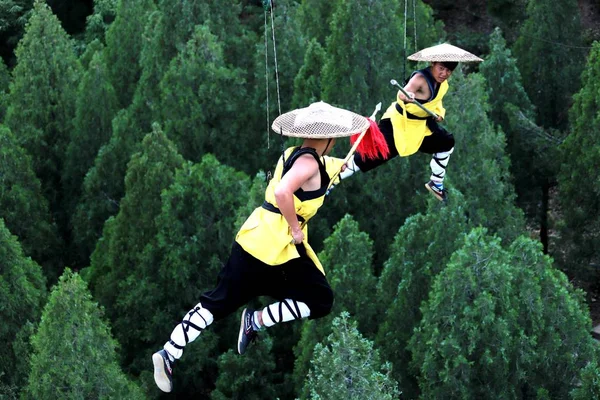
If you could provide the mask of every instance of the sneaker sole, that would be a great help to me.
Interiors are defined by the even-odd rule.
[[[163,359],[160,354],[155,353],[152,357],[154,368],[154,379],[156,384],[161,391],[168,393],[172,391],[172,385],[170,380],[165,369],[165,364]]]
[[[428,184],[425,184],[425,186],[429,192],[430,192],[440,201],[444,202],[444,199],[438,194],[434,191],[433,190]]]
[[[247,307],[246,309],[244,309],[241,315],[240,324],[240,329],[239,331],[237,349],[239,354],[242,355],[241,349],[240,347],[242,340],[244,329],[244,324],[245,316],[247,311]]]

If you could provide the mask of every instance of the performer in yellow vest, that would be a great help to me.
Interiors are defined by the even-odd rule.
[[[286,113],[278,117],[272,124],[273,131],[286,136],[304,138],[302,145],[285,150],[278,162],[273,177],[266,190],[264,203],[253,211],[237,234],[228,261],[221,271],[216,288],[201,295],[198,304],[184,316],[182,322],[176,325],[163,348],[152,355],[156,385],[164,392],[172,391],[172,365],[182,356],[184,347],[197,338],[208,325],[229,315],[258,296],[270,296],[278,300],[258,311],[245,308],[242,313],[237,348],[241,355],[260,329],[279,323],[304,318],[321,318],[329,313],[333,303],[333,293],[325,275],[324,269],[308,242],[307,223],[322,205],[331,180],[344,165],[344,160],[327,156],[338,138],[364,132],[371,126],[367,118],[319,101],[307,107]]]
[[[408,97],[399,89],[396,101],[391,104],[379,122],[379,128],[385,137],[390,151],[389,156],[372,159],[366,158],[357,153],[348,163],[348,168],[339,175],[342,180],[359,171],[366,172],[379,166],[398,155],[402,157],[410,156],[418,151],[432,154],[430,180],[424,185],[440,201],[447,201],[447,192],[443,185],[449,158],[453,151],[455,142],[452,134],[438,124],[444,120],[446,111],[443,105],[443,99],[449,88],[448,81],[459,61],[482,61],[482,59],[457,47],[447,44],[443,44],[424,49],[408,57],[410,60],[432,62],[429,67],[416,71],[412,74],[404,89]],[[414,103],[417,102],[437,115],[435,119]]]

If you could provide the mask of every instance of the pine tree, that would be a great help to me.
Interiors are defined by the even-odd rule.
[[[7,49],[2,49],[2,57],[9,60],[9,65],[12,65],[13,57],[12,52],[22,38],[26,24],[31,14],[31,10],[33,6],[34,0],[5,0],[0,3],[0,38],[2,38],[2,42],[6,44]]]
[[[99,40],[101,44],[106,42],[106,33],[110,26],[114,22],[117,12],[118,0],[94,0],[94,10],[92,14],[88,16],[86,20],[85,41],[89,44],[95,40]]]
[[[348,313],[344,312],[337,318],[333,320],[333,332],[323,344],[317,344],[314,353],[313,365],[308,375],[306,385],[310,392],[309,397],[301,397],[305,399],[351,400],[376,399],[381,400],[398,398],[399,394],[397,384],[390,376],[391,366],[387,363],[381,363],[378,351],[373,348],[373,343],[362,337],[356,327],[356,323],[351,320]]]
[[[429,299],[422,309],[423,317],[410,342],[413,359],[412,365],[419,377],[419,384],[423,398],[533,398],[544,394],[548,398],[567,398],[569,391],[573,389],[581,368],[594,359],[596,350],[589,332],[591,322],[583,301],[582,292],[573,288],[562,273],[552,267],[552,261],[541,252],[541,245],[523,237],[518,238],[506,250],[502,248],[500,239],[487,237],[484,229],[477,228],[468,235],[462,248],[455,252],[445,270],[435,279]]]
[[[215,36],[211,34],[206,26],[199,26],[184,49],[172,62],[160,85],[162,92],[161,106],[165,123],[165,132],[178,146],[182,155],[187,159],[197,161],[206,153],[213,153],[225,163],[238,159],[236,164],[241,164],[236,153],[240,142],[247,143],[240,136],[235,128],[237,122],[223,118],[231,104],[230,100],[236,90],[236,73],[224,65],[222,50]]]
[[[321,46],[325,46],[327,37],[331,34],[331,29],[332,17],[340,1],[334,0],[325,2],[318,0],[303,0],[299,7],[297,17],[303,30],[304,35],[311,41],[313,40]]]
[[[337,223],[331,236],[325,240],[324,249],[319,255],[320,260],[325,268],[328,280],[334,293],[335,301],[331,314],[316,323],[308,323],[303,326],[301,339],[295,348],[296,358],[294,365],[294,379],[298,388],[302,387],[309,369],[315,345],[325,339],[331,332],[331,320],[342,311],[347,312],[356,320],[361,333],[368,336],[374,336],[376,325],[376,311],[374,299],[376,287],[376,278],[373,272],[372,260],[373,254],[373,243],[366,233],[360,231],[358,223],[349,215],[347,215]]]
[[[86,277],[89,282],[95,298],[106,308],[108,317],[113,321],[115,336],[127,351],[131,342],[136,339],[129,335],[135,327],[120,318],[132,310],[120,310],[119,305],[123,298],[129,295],[130,286],[138,283],[129,279],[138,268],[143,268],[142,257],[144,248],[152,242],[159,228],[155,220],[161,209],[160,193],[172,183],[176,169],[182,166],[183,160],[172,144],[156,124],[153,132],[145,137],[140,152],[133,155],[128,167],[128,171],[125,180],[126,193],[120,204],[119,213],[105,223],[102,238],[91,257],[91,265]]]
[[[7,228],[18,237],[25,254],[31,257],[44,267],[45,276],[53,283],[59,276],[63,267],[60,261],[61,240],[59,236],[57,227],[52,218],[47,201],[43,196],[39,179],[35,175],[31,158],[22,147],[18,145],[17,139],[6,126],[0,124],[0,181],[2,188],[0,192],[0,209]]]
[[[463,205],[463,198],[458,191],[453,191],[453,200],[448,206],[441,208],[432,199],[426,214],[417,214],[409,217],[396,235],[390,251],[391,255],[386,263],[379,279],[377,290],[377,315],[380,315],[376,344],[394,366],[393,376],[401,385],[404,394],[409,398],[414,398],[418,393],[417,383],[408,367],[411,357],[408,347],[414,328],[418,326],[422,318],[421,305],[427,300],[434,279],[444,269],[452,254],[464,240],[464,236],[467,232],[467,219]],[[444,221],[444,229],[440,229],[439,221]]]
[[[304,58],[304,62],[298,73],[294,79],[294,93],[292,101],[292,108],[296,108],[305,107],[312,103],[320,100],[322,91],[321,84],[321,72],[326,59],[326,52],[316,39],[312,39],[308,44]]]
[[[25,398],[34,399],[60,398],[65,399],[99,398],[117,398],[140,399],[145,398],[141,390],[128,379],[118,366],[117,344],[111,336],[109,327],[104,320],[104,316],[92,298],[84,282],[79,275],[67,269],[52,292],[48,302],[43,311],[42,321],[36,334],[32,339],[34,351],[31,363],[31,371]]]
[[[114,90],[108,78],[106,66],[101,52],[96,52],[78,88],[74,127],[67,150],[62,180],[67,200],[66,208],[71,216],[79,199],[85,175],[92,166],[98,152],[102,145],[109,141],[112,131],[111,122],[117,111],[118,101]]]
[[[485,92],[484,79],[480,74],[470,74],[466,76],[459,70],[455,70],[450,81],[450,90],[444,102],[447,111],[445,128],[454,134],[456,144],[447,169],[447,179],[452,197],[452,187],[458,188],[464,195],[465,208],[472,226],[482,225],[489,228],[492,233],[497,233],[504,239],[510,241],[517,237],[524,229],[524,219],[522,211],[516,207],[514,188],[510,183],[509,162],[505,152],[505,138],[502,131],[495,128],[487,116],[489,109],[488,97]]]
[[[519,68],[524,79],[523,84],[531,100],[538,110],[537,121],[543,127],[552,127],[561,129],[567,127],[567,113],[571,100],[571,96],[579,87],[579,76],[583,67],[582,61],[585,51],[582,47],[582,28],[577,0],[570,0],[558,2],[550,0],[541,0],[528,3],[527,10],[528,17],[522,26],[519,37],[515,43],[513,49]],[[552,68],[559,65],[561,68]]]
[[[10,83],[10,74],[6,65],[0,56],[0,121],[1,123],[4,119],[5,112],[8,105],[8,91]]]
[[[584,400],[596,398],[600,398],[600,368],[597,362],[588,364],[581,372],[581,386],[575,388],[570,394],[570,398],[574,400]]]
[[[216,381],[216,388],[211,393],[210,399],[215,400],[257,400],[278,398],[278,393],[273,383],[274,377],[277,373],[272,346],[272,339],[261,332],[261,339],[251,350],[251,354],[245,357],[240,357],[235,350],[229,350],[218,358],[219,375]]]
[[[403,64],[402,54],[397,48],[395,41],[389,38],[402,38],[401,22],[396,15],[399,5],[398,0],[384,0],[373,2],[360,2],[356,1],[340,2],[332,18],[332,31],[327,43],[327,59],[322,74],[323,100],[333,104],[344,106],[358,113],[367,114],[380,101],[393,97],[389,88],[389,82],[397,68]],[[355,40],[348,40],[351,36]]]
[[[0,318],[3,322],[0,326],[0,339],[5,344],[0,351],[0,357],[3,361],[0,367],[0,386],[12,387],[17,390],[25,383],[29,367],[29,360],[30,350],[27,345],[30,337],[26,334],[32,331],[31,327],[39,321],[41,310],[46,300],[46,281],[39,265],[24,254],[16,237],[11,234],[1,217],[0,219],[0,303],[2,307],[0,311]]]
[[[575,102],[570,112],[572,130],[562,146],[562,161],[558,178],[561,208],[563,215],[562,220],[561,235],[568,245],[563,248],[567,253],[562,261],[563,265],[573,273],[583,277],[590,273],[589,264],[599,265],[597,243],[599,238],[598,227],[600,227],[600,206],[597,177],[589,175],[600,162],[599,144],[600,121],[597,114],[600,104],[598,96],[600,73],[600,43],[595,42],[582,77],[583,86],[575,96]],[[581,183],[590,183],[587,190],[582,190]]]
[[[75,56],[72,43],[64,30],[45,2],[38,0],[35,5],[24,36],[16,50],[17,60],[10,89],[9,106],[6,117],[6,123],[32,157],[35,171],[41,181],[43,191],[60,226],[64,230],[65,218],[61,206],[63,196],[60,192],[60,177],[69,134],[71,130],[75,107],[76,89],[81,73],[81,67]]]
[[[111,82],[118,97],[120,107],[125,108],[131,103],[137,83],[141,75],[140,54],[142,47],[143,33],[149,13],[155,10],[154,0],[119,0],[116,11],[116,16],[106,33],[106,45],[105,56]]]

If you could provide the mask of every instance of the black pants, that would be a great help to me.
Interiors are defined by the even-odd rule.
[[[216,288],[203,294],[200,298],[203,307],[209,310],[213,315],[215,321],[223,318],[234,312],[240,307],[246,304],[252,299],[259,296],[270,296],[279,301],[290,299],[305,303],[311,311],[309,319],[324,317],[330,312],[333,305],[333,292],[323,273],[318,269],[307,255],[303,245],[297,245],[300,257],[277,266],[268,265],[257,259],[245,251],[238,243],[234,242],[230,256],[226,264],[220,272]]]
[[[432,118],[428,118],[426,122],[427,126],[431,131],[432,135],[426,136],[419,148],[420,152],[431,154],[448,151],[453,148],[455,143],[453,135],[441,126]],[[395,145],[393,128],[390,118],[380,120],[378,127],[384,136],[390,152],[387,158],[369,159],[363,160],[359,154],[355,153],[354,158],[355,164],[359,167],[361,171],[366,172],[379,166],[399,155]]]

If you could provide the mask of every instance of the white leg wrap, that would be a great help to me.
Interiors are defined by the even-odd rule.
[[[277,323],[290,321],[296,319],[305,318],[310,316],[310,310],[305,303],[296,301],[291,299],[286,299],[282,302],[276,302],[264,308],[262,314],[263,326],[270,327]]]
[[[430,178],[433,182],[442,183],[444,179],[449,158],[453,151],[454,147],[449,150],[450,151],[444,152],[434,153],[430,163],[432,173]]]
[[[349,177],[355,173],[360,171],[360,168],[355,164],[354,157],[351,157],[349,161],[345,164],[347,165],[346,169],[339,174],[340,179],[345,179]]]
[[[198,303],[195,307],[186,314],[182,322],[175,327],[171,334],[170,339],[163,348],[176,359],[179,359],[183,353],[183,348],[189,343],[195,340],[200,334],[200,332],[213,322],[213,315],[206,309],[202,307],[201,303]]]

